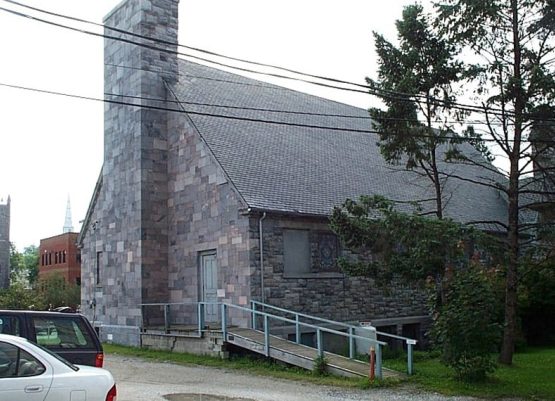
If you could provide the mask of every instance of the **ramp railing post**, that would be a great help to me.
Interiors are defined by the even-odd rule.
[[[382,379],[382,348],[381,344],[377,343],[376,344],[376,371],[376,376],[380,379]]]
[[[301,340],[301,333],[299,321],[299,316],[296,312],[295,314],[295,322],[296,343],[299,344],[300,344]]]
[[[317,341],[318,355],[319,357],[323,357],[324,356],[323,343],[323,337],[322,332],[320,328],[317,328]]]
[[[222,303],[221,310],[222,318],[221,316],[222,326],[222,330],[223,340],[226,341],[227,341],[227,323],[226,308],[226,304],[224,303]]]
[[[355,343],[353,335],[355,334],[354,331],[355,331],[353,326],[349,327],[349,357],[350,359],[354,359],[355,355]]]
[[[204,303],[200,302],[199,301],[197,310],[198,312],[198,328],[199,336],[200,336],[205,326],[205,307]]]
[[[252,311],[251,315],[251,328],[254,330],[256,330],[256,304],[255,302],[251,300],[251,307]]]
[[[170,306],[169,304],[165,304],[164,307],[164,325],[165,333],[169,333],[170,325]]]
[[[407,348],[407,371],[408,375],[412,375],[413,373],[413,345],[417,344],[416,343],[416,340],[412,340],[408,339],[406,340]]]
[[[268,315],[264,313],[264,338],[265,344],[264,342],[265,350],[265,354],[268,358],[270,354],[270,344],[269,327],[268,320],[269,322]]]

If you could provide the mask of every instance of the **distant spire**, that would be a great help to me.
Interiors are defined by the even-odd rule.
[[[63,233],[73,232],[73,227],[71,213],[70,199],[68,194],[68,197],[66,211],[65,220],[63,229]]]

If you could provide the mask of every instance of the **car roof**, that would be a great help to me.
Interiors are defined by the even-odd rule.
[[[51,311],[27,310],[4,309],[3,309],[0,309],[0,313],[13,314],[37,314],[41,315],[62,316],[83,316],[82,314],[75,312],[70,312],[72,313],[67,312]]]
[[[0,332],[0,341],[5,341],[17,343],[22,344],[29,344],[30,342],[25,338],[17,336],[6,334],[1,334]]]

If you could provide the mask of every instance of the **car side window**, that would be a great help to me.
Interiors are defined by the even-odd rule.
[[[19,318],[16,316],[4,315],[0,315],[0,333],[5,334],[9,334],[19,336],[20,334],[20,329]]]
[[[44,365],[33,356],[26,351],[14,345],[0,341],[0,379],[5,378],[23,377],[36,376],[42,374],[46,369]]]
[[[58,318],[44,317],[33,317],[35,327],[37,343],[48,348],[94,348],[94,343],[82,320],[63,316]]]

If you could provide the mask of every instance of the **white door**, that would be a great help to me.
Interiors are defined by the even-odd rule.
[[[24,350],[20,349],[14,345],[0,341],[0,401],[43,401],[48,393],[53,379],[52,368],[49,364],[41,362]]]
[[[218,300],[217,294],[218,284],[218,278],[216,254],[215,250],[210,252],[202,253],[200,256],[201,278],[201,300],[204,302],[209,302],[216,303]],[[218,305],[214,304],[205,305],[205,322],[218,322]]]

